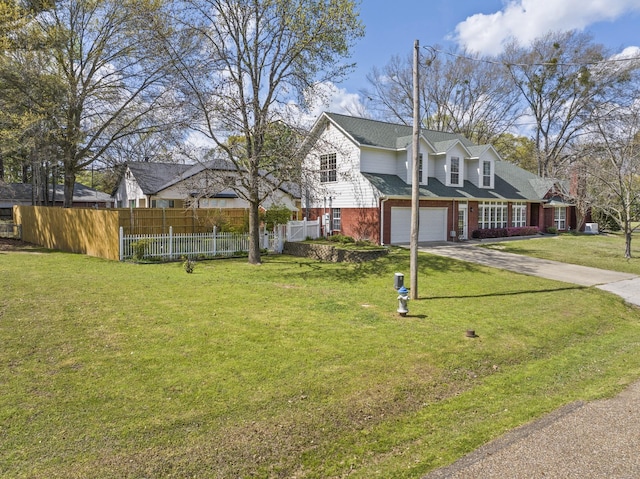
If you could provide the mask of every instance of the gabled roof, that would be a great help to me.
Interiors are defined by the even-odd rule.
[[[536,191],[533,184],[537,178],[537,176],[506,161],[496,161],[495,168],[494,188],[490,189],[480,188],[466,180],[463,187],[448,187],[434,177],[429,177],[428,184],[419,186],[420,196],[424,198],[446,198],[496,200],[535,201],[540,201],[546,192],[541,195]],[[390,197],[405,197],[410,198],[412,193],[412,186],[406,183],[397,175],[370,173],[362,173],[383,196]]]
[[[29,183],[0,183],[0,200],[11,202],[31,203],[33,196],[33,185]],[[90,202],[110,202],[111,198],[108,194],[98,191],[80,183],[76,182],[74,186],[73,201],[85,203]],[[63,201],[64,197],[64,185],[56,185],[54,201]],[[51,194],[51,187],[48,188],[49,194]]]
[[[162,189],[164,185],[173,179],[177,178],[194,165],[188,165],[172,163],[140,162],[127,162],[127,166],[138,184],[145,195],[151,195],[156,193]]]
[[[327,112],[323,115],[334,123],[360,145],[392,149],[404,148],[411,143],[413,130],[411,126],[403,125]],[[423,139],[433,145],[437,143],[459,140],[465,147],[473,146],[473,143],[462,135],[431,130],[421,129],[421,135]]]
[[[222,159],[215,159],[204,162],[200,162],[195,164],[181,164],[149,162],[128,162],[127,165],[145,195],[153,195],[174,185],[207,170],[216,171],[237,172],[237,167],[232,162]],[[279,189],[295,198],[300,198],[300,188],[292,182],[286,182],[279,186]],[[261,174],[266,175],[262,171]]]

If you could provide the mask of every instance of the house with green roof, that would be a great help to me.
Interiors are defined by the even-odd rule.
[[[303,210],[310,221],[321,217],[326,233],[339,233],[384,244],[408,244],[410,236],[413,156],[412,149],[412,127],[333,113],[323,113],[313,126],[304,162],[306,172],[311,172],[303,188]],[[555,180],[542,178],[503,160],[491,145],[476,145],[462,135],[428,130],[421,130],[419,175],[420,217],[419,241],[458,241],[471,238],[475,230],[531,226],[543,231],[549,226],[565,231],[576,224],[572,205],[560,200],[566,196],[565,185]]]

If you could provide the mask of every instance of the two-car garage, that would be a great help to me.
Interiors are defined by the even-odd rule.
[[[447,241],[447,208],[425,207],[420,209],[419,226],[419,242],[440,241]],[[391,244],[405,244],[410,242],[411,224],[411,207],[391,207]]]

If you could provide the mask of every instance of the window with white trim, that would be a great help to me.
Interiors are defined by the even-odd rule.
[[[526,226],[526,220],[527,210],[526,203],[522,202],[516,202],[512,204],[512,223],[511,221],[513,227],[522,227]]]
[[[460,185],[460,157],[451,157],[450,162],[450,173],[449,177],[451,185]]]
[[[332,211],[332,215],[333,219],[332,228],[333,231],[340,231],[341,229],[341,209],[339,208],[333,208]]]
[[[492,181],[491,162],[489,161],[482,161],[482,186],[488,188],[492,186]]]
[[[419,155],[419,171],[418,173],[419,183],[422,183],[423,181],[423,155],[421,152]]]
[[[337,179],[337,153],[332,153],[330,154],[325,154],[320,156],[320,180],[322,183],[331,182],[335,182]]]
[[[174,208],[175,206],[175,201],[173,200],[162,199],[158,199],[156,200],[152,200],[152,208]]]
[[[497,201],[493,202],[483,202],[479,203],[479,216],[478,220],[480,229],[505,228],[507,227],[508,210],[508,206],[506,202],[500,202]]]
[[[554,210],[554,223],[557,230],[566,230],[566,207],[555,207]]]

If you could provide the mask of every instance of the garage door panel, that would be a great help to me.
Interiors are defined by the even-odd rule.
[[[446,234],[447,226],[446,222],[447,214],[447,208],[420,208],[419,242],[436,241],[446,241]],[[401,244],[410,242],[411,220],[411,208],[407,207],[391,207],[391,244]]]

